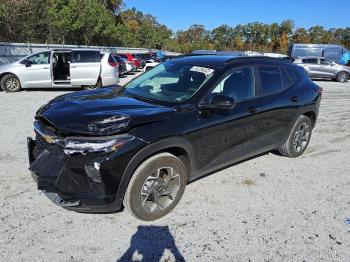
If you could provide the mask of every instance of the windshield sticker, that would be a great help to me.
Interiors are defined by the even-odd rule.
[[[198,66],[192,66],[194,67],[190,68],[190,71],[203,73],[207,76],[211,75],[214,71],[214,69],[207,68]]]

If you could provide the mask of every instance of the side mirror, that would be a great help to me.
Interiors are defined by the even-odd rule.
[[[32,63],[29,61],[25,61],[24,63],[26,67],[31,67]]]
[[[337,63],[333,62],[332,61],[331,66],[335,66],[336,64]]]
[[[234,108],[236,104],[234,99],[230,97],[222,95],[217,95],[213,97],[210,102],[206,102],[199,104],[199,107],[205,109],[225,109],[227,110],[232,109]]]

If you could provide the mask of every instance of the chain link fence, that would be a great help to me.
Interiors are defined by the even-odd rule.
[[[20,43],[14,43],[0,42],[0,64],[4,64],[13,62],[18,60],[30,54],[51,49],[67,48],[70,49],[80,48],[97,49],[104,50],[108,52],[119,53],[144,53],[152,51],[159,51],[154,49],[140,48],[117,47],[97,46],[72,45],[45,44]],[[170,55],[173,54],[178,54],[176,53],[166,51],[165,53]]]

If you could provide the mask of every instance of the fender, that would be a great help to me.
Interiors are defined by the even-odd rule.
[[[188,155],[190,164],[190,168],[188,180],[191,180],[191,176],[192,178],[196,172],[195,157],[193,149],[191,145],[185,138],[181,137],[171,137],[173,138],[168,138],[149,145],[141,150],[132,158],[123,174],[121,181],[118,187],[116,199],[115,201],[122,201],[124,197],[127,187],[132,176],[137,167],[146,159],[152,155],[158,152],[163,151],[169,148],[180,148],[186,151],[187,155]]]

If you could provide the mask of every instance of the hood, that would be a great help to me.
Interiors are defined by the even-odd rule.
[[[94,135],[110,135],[125,132],[136,126],[143,125],[152,122],[160,121],[168,117],[175,111],[171,108],[157,105],[142,101],[129,97],[119,95],[117,88],[106,88],[92,91],[83,91],[59,96],[49,102],[38,110],[35,118],[44,122],[48,122],[57,129],[59,133]]]

